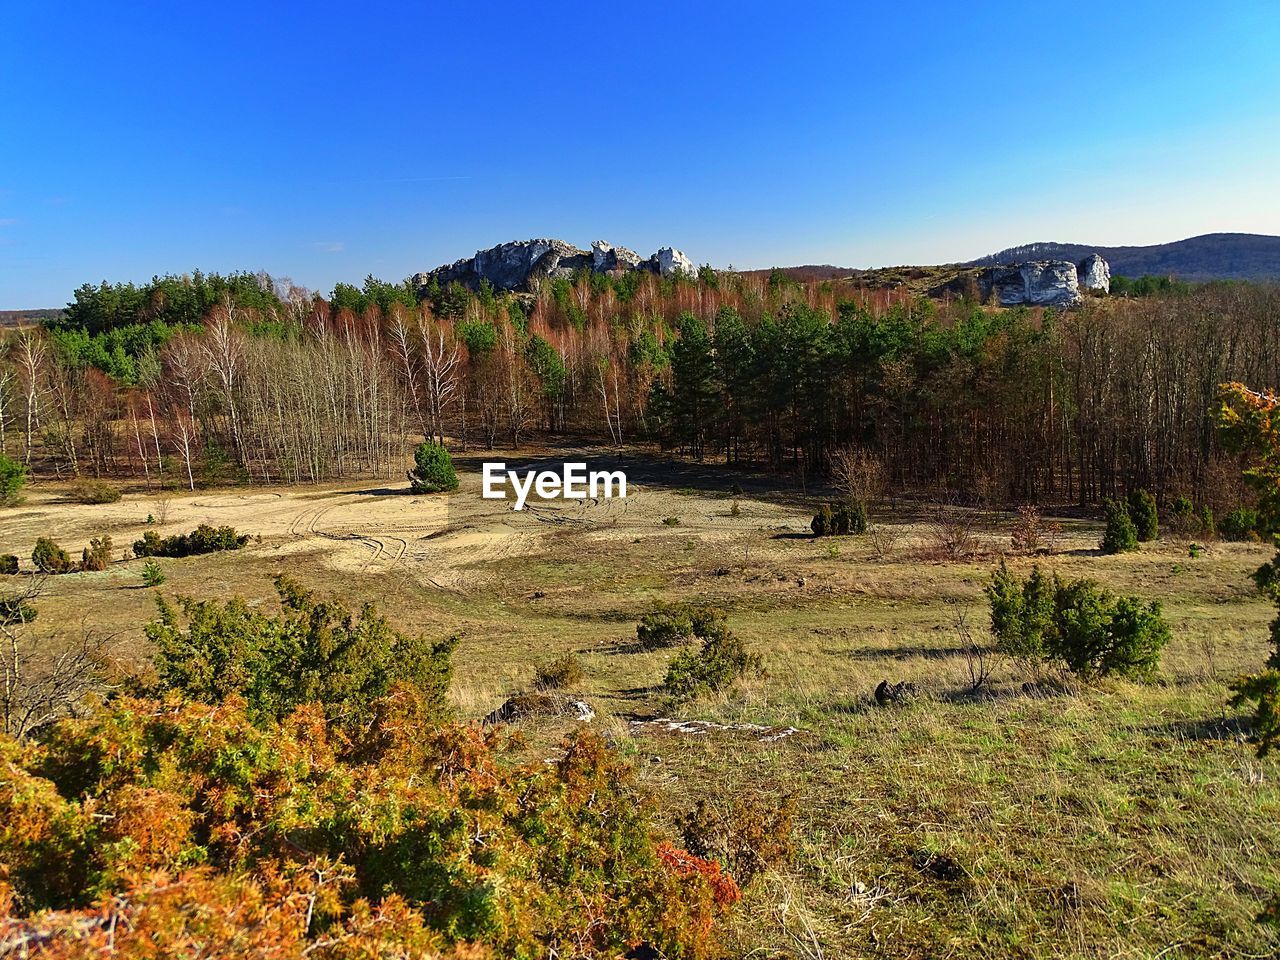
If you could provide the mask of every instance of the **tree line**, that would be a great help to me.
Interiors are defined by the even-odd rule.
[[[327,298],[264,274],[165,276],[145,285],[83,285],[61,317],[8,335],[0,352],[0,447],[41,475],[129,477],[146,483],[291,482],[400,474],[410,450],[424,437],[460,447],[517,447],[538,435],[622,444],[655,443],[681,454],[821,476],[840,450],[856,449],[877,457],[897,488],[960,491],[1010,501],[1050,499],[1091,503],[1144,487],[1162,500],[1182,494],[1227,504],[1240,498],[1240,480],[1217,443],[1213,415],[1217,385],[1232,380],[1275,386],[1280,363],[1276,287],[1242,283],[1171,286],[1139,298],[1094,298],[1070,312],[995,308],[963,298],[930,301],[903,290],[863,289],[847,282],[704,271],[696,278],[584,274],[548,281],[533,295],[391,284],[368,277],[361,288],[341,283]]]

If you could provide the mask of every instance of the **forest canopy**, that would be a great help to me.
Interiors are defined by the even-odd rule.
[[[851,447],[876,455],[896,488],[955,490],[1013,501],[1049,498],[1091,503],[1147,487],[1161,500],[1181,495],[1234,507],[1243,492],[1213,430],[1217,385],[1232,380],[1269,385],[1280,366],[1276,287],[1243,283],[1196,286],[1141,281],[1116,298],[1091,298],[1077,310],[1001,309],[961,297],[936,300],[840,281],[800,281],[784,276],[703,271],[696,278],[586,272],[547,281],[532,295],[390,283],[368,276],[360,287],[340,283],[327,298],[266,274],[202,274],[78,288],[64,315],[6,338],[0,363],[0,445],[39,474],[131,477],[146,482],[276,482],[397,473],[422,438],[462,447],[519,446],[539,434],[618,444],[653,443],[686,455],[821,474],[835,451]]]

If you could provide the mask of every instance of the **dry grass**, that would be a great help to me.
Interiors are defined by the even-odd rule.
[[[1269,553],[1257,544],[1217,544],[1194,560],[1183,543],[1165,540],[1124,556],[1098,555],[1099,525],[1045,514],[1064,528],[1050,557],[1007,559],[1022,574],[1035,562],[1069,577],[1092,576],[1115,590],[1162,600],[1175,635],[1155,686],[1114,684],[1052,699],[1025,696],[1015,667],[999,661],[980,696],[971,696],[964,641],[953,624],[959,610],[982,642],[986,618],[981,589],[1012,530],[1013,515],[996,515],[971,559],[935,560],[936,523],[928,510],[889,517],[893,543],[881,550],[867,537],[838,538],[838,556],[804,534],[816,500],[757,480],[730,497],[732,474],[645,464],[628,501],[591,507],[545,504],[521,517],[479,500],[469,461],[462,488],[430,530],[430,506],[386,491],[289,490],[244,501],[176,494],[166,508],[141,495],[98,508],[59,503],[56,491],[33,491],[26,504],[0,515],[0,551],[27,556],[36,531],[51,531],[73,552],[104,531],[124,545],[141,534],[147,514],[166,514],[168,532],[235,514],[234,524],[264,538],[239,553],[173,561],[160,591],[140,589],[140,560],[52,580],[37,629],[85,622],[129,638],[124,655],[142,654],[139,624],[152,613],[155,593],[272,598],[271,574],[286,570],[310,585],[381,603],[399,627],[434,634],[461,632],[452,702],[461,717],[480,718],[530,681],[535,665],[575,653],[586,674],[578,689],[598,710],[597,724],[630,756],[667,827],[696,802],[742,791],[796,795],[799,852],[792,864],[754,883],[729,932],[735,953],[759,956],[1265,956],[1280,944],[1252,919],[1280,885],[1280,760],[1256,760],[1227,701],[1227,680],[1262,663],[1272,609],[1249,588],[1248,575]],[[656,688],[674,651],[629,652],[637,618],[660,603],[709,602],[726,609],[731,627],[764,655],[769,675],[727,696],[678,707],[680,717],[798,727],[804,733],[769,743],[750,731],[664,734],[630,722],[674,709]],[[878,710],[870,695],[881,679],[913,681],[923,696],[910,706]],[[546,756],[571,723],[556,721],[529,729],[529,750]]]

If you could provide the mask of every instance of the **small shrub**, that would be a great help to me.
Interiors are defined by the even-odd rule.
[[[1044,537],[1043,522],[1040,512],[1035,504],[1027,504],[1018,508],[1018,513],[1011,536],[1011,547],[1015,552],[1031,554],[1035,552],[1041,545]]]
[[[37,608],[28,602],[24,597],[0,595],[0,626],[9,626],[30,623],[36,619],[38,614]]]
[[[457,490],[458,480],[449,452],[441,445],[433,442],[425,442],[418,445],[415,451],[415,468],[407,473],[413,494],[425,494]]]
[[[811,529],[814,535],[820,537],[834,533],[835,518],[831,508],[828,504],[823,504],[811,521]]]
[[[166,578],[157,561],[153,559],[149,558],[143,563],[142,574],[142,579],[144,587],[154,587],[162,585],[165,582]]]
[[[1114,597],[1092,581],[1083,579],[1065,583],[1055,576],[1051,583],[1036,567],[1027,581],[1019,581],[1002,565],[986,588],[991,610],[991,627],[999,650],[1030,663],[1039,660],[1060,663],[1083,680],[1090,681],[1111,675],[1141,680],[1150,679],[1170,634],[1158,602],[1144,603],[1135,597]]]
[[[932,555],[950,561],[962,560],[975,554],[980,547],[979,532],[983,518],[981,511],[965,508],[955,501],[954,495],[949,495],[947,499],[935,503],[927,528],[927,537]]]
[[[1217,535],[1217,531],[1215,521],[1214,512],[1210,506],[1204,505],[1201,509],[1199,519],[1200,530],[1206,538],[1211,538]]]
[[[686,649],[673,658],[664,679],[664,690],[673,696],[684,699],[720,692],[748,675],[764,673],[762,657],[748,651],[745,642],[722,626],[706,638],[699,647]]]
[[[240,534],[231,526],[214,527],[207,524],[201,524],[192,532],[161,538],[155,531],[145,531],[143,538],[133,543],[133,552],[136,557],[165,557],[178,558],[214,552],[240,549],[249,542],[249,534]]]
[[[580,661],[576,656],[569,654],[548,663],[540,665],[535,669],[533,684],[538,690],[551,690],[568,689],[578,685],[586,676]]]
[[[1253,706],[1253,733],[1258,745],[1258,756],[1265,756],[1280,745],[1280,668],[1272,667],[1253,675],[1240,677],[1230,687],[1234,695],[1230,702],[1233,707]]]
[[[104,571],[111,562],[112,542],[110,536],[105,535],[90,540],[90,545],[82,551],[81,571]]]
[[[741,514],[741,510],[739,502],[736,499],[733,503],[729,512],[730,516],[735,517],[739,517]]]
[[[790,796],[777,801],[754,792],[734,797],[728,804],[716,805],[701,799],[694,808],[678,822],[687,851],[697,856],[718,861],[744,890],[768,867],[786,863],[794,854],[794,825],[795,801]]]
[[[728,631],[723,612],[715,609],[704,609],[685,606],[655,611],[644,615],[636,629],[637,643],[643,650],[649,651],[682,645],[696,639],[705,640]]]
[[[1045,654],[1044,635],[1049,628],[1053,618],[1053,585],[1036,566],[1027,580],[1022,581],[1009,572],[1004,562],[985,588],[989,603],[991,628],[998,651],[1028,664],[1043,658]]]
[[[861,535],[867,531],[868,519],[866,507],[861,503],[846,503],[838,507],[833,514],[834,533],[845,535],[852,534]]]
[[[435,641],[400,634],[368,603],[356,614],[338,600],[321,598],[285,576],[275,579],[283,610],[272,617],[252,609],[238,596],[223,604],[181,598],[177,607],[162,598],[158,600],[160,617],[145,626],[145,634],[154,646],[155,688],[146,692],[159,695],[172,691],[190,699],[217,705],[233,695],[242,698],[253,715],[278,720],[305,703],[321,703],[332,721],[355,727],[370,719],[374,701],[391,693],[393,685],[406,685],[414,690],[424,716],[442,717],[448,714],[446,696],[452,674],[451,657],[457,638]]]
[[[1186,494],[1175,497],[1169,507],[1169,515],[1171,528],[1179,534],[1184,535],[1188,534],[1198,526],[1193,502]]]
[[[0,555],[0,575],[10,575],[19,573],[19,558],[13,554]]]
[[[1170,632],[1161,615],[1159,601],[1144,603],[1135,597],[1113,597],[1091,580],[1078,580],[1066,585],[1056,583],[1054,629],[1046,638],[1046,653],[1063,661],[1072,672],[1087,682],[1111,675],[1148,681],[1154,673],[1160,654],[1170,637]]]
[[[32,561],[37,570],[42,573],[53,574],[59,574],[69,572],[75,569],[75,565],[66,551],[50,538],[42,537],[37,540],[32,553]]]
[[[676,527],[681,525],[681,522],[679,518],[674,516],[667,516],[662,521],[663,524],[669,527]]]
[[[1159,532],[1158,510],[1155,498],[1148,490],[1139,489],[1132,492],[1128,498],[1128,511],[1137,531],[1137,538],[1139,542],[1149,542],[1158,538]]]
[[[1189,557],[1193,559],[1197,559],[1205,553],[1205,547],[1197,542],[1189,543],[1188,552]]]
[[[1227,513],[1223,518],[1220,527],[1221,536],[1226,540],[1238,542],[1255,541],[1259,539],[1258,535],[1259,519],[1257,511],[1249,508],[1241,507]]]
[[[869,538],[877,557],[883,560],[889,558],[903,535],[903,527],[882,523],[869,524],[868,530]]]
[[[300,708],[278,723],[263,723],[236,701],[219,706],[117,698],[87,718],[52,725],[37,754],[4,743],[4,789],[0,791],[0,860],[5,866],[5,904],[40,930],[36,947],[11,951],[60,957],[391,958],[569,957],[602,960],[626,954],[699,960],[722,956],[715,925],[741,893],[719,866],[657,839],[652,806],[635,787],[633,771],[593,731],[576,732],[551,763],[512,764],[500,734],[475,728],[423,724],[406,697],[391,694],[374,703],[370,721],[356,731],[334,729],[317,703]],[[29,923],[12,917],[5,932],[22,931]]]
[[[8,506],[16,504],[20,498],[20,491],[27,478],[27,472],[25,466],[20,462],[0,452],[0,506]]]
[[[1120,501],[1108,500],[1104,502],[1105,530],[1101,548],[1104,553],[1114,554],[1138,549],[1138,532],[1125,504]]]
[[[104,504],[118,502],[121,498],[121,492],[117,487],[102,481],[88,478],[84,478],[74,482],[69,488],[67,495],[68,499],[74,502],[84,504]]]

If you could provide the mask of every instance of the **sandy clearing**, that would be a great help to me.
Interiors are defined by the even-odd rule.
[[[229,525],[260,538],[254,549],[280,557],[317,553],[323,564],[336,573],[381,575],[397,569],[432,587],[462,593],[492,580],[485,567],[495,562],[549,552],[549,538],[573,534],[584,555],[620,542],[676,536],[720,543],[762,528],[803,531],[810,518],[793,507],[748,497],[730,498],[723,489],[692,490],[678,485],[684,478],[673,477],[672,483],[630,483],[626,499],[550,500],[530,499],[524,511],[514,511],[508,501],[482,499],[479,463],[459,463],[460,490],[446,495],[411,495],[407,483],[366,482],[260,490],[128,495],[115,504],[85,505],[65,502],[62,489],[49,483],[30,489],[26,503],[0,512],[0,551],[28,558],[35,538],[52,534],[74,557],[95,535],[110,534],[121,554],[148,529],[164,535],[187,531],[199,524]],[[730,515],[734,501],[740,505],[740,516]]]

